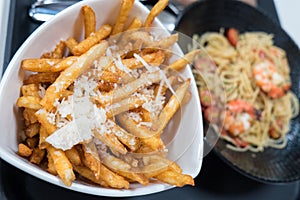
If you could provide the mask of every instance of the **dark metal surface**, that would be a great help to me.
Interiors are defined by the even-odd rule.
[[[172,199],[183,199],[187,200],[198,199],[211,199],[215,200],[222,199],[240,200],[243,199],[247,200],[253,199],[292,200],[296,199],[299,194],[299,182],[282,185],[270,185],[257,182],[241,175],[222,162],[213,152],[204,158],[202,169],[195,181],[196,187],[175,188],[164,192],[145,196],[129,198],[121,198],[124,199],[141,200]],[[0,200],[7,198],[9,200],[46,200],[61,199],[80,200],[84,199],[89,200],[112,199],[114,198],[101,197],[93,196],[71,191],[51,184],[36,178],[14,167],[0,159]],[[11,7],[10,22],[11,26],[8,33],[5,63],[7,64],[22,43],[40,24],[33,21],[27,16],[27,12],[32,2],[31,0],[11,0]],[[260,0],[263,1],[269,1],[273,5],[272,0]],[[3,191],[3,196],[1,196],[1,191]]]

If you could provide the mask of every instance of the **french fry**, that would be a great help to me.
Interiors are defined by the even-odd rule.
[[[82,147],[84,154],[87,166],[94,174],[97,180],[98,179],[100,178],[100,174],[101,164],[97,149],[94,142],[93,141],[86,143],[82,144]]]
[[[108,154],[109,155],[105,154],[107,155],[101,157],[103,163],[110,169],[120,175],[129,179],[133,181],[136,181],[143,185],[147,185],[149,182],[147,178],[147,177],[140,173],[131,172],[130,170],[131,166],[127,163],[122,160],[117,158],[113,156]]]
[[[45,150],[37,148],[34,148],[29,160],[32,163],[39,165],[44,157],[45,155]]]
[[[31,138],[38,134],[39,133],[40,125],[39,123],[33,123],[35,124],[31,124],[27,127],[26,127],[25,131],[25,135],[30,138]]]
[[[154,135],[155,133],[148,129],[148,128],[141,126],[138,127],[136,122],[132,119],[127,117],[126,113],[122,113],[116,116],[116,117],[121,126],[130,133],[141,139],[144,138],[148,138]]]
[[[20,143],[18,146],[18,154],[24,157],[29,157],[32,153],[32,149],[29,148],[29,147],[24,144]]]
[[[83,177],[87,179],[104,187],[109,187],[109,185],[102,179],[98,179],[95,177],[93,172],[88,168],[84,166],[76,165],[73,166],[73,167],[75,171]]]
[[[185,55],[184,56],[183,58],[179,59],[171,64],[167,66],[167,69],[171,69],[174,70],[179,71],[186,67],[186,65],[192,63],[194,58],[196,57],[194,56],[200,55],[198,54],[202,51],[200,50],[194,50],[190,52]]]
[[[72,165],[68,159],[63,151],[61,150],[56,149],[50,145],[47,148],[48,153],[50,154],[53,160],[54,165],[57,172],[59,176],[63,182],[66,186],[71,186],[73,180],[75,180],[75,176],[74,174]]]
[[[153,65],[158,66],[163,63],[164,59],[165,59],[165,55],[163,51],[158,51],[149,54],[141,55],[141,56],[149,65]],[[142,63],[135,58],[131,58],[127,59],[123,59],[122,61],[123,65],[125,65],[130,69],[137,69],[143,67],[144,67],[143,63]]]
[[[38,143],[39,140],[38,137],[33,137],[31,138],[26,138],[26,143],[28,147],[32,149],[36,147]]]
[[[75,147],[74,145],[71,149],[65,151],[65,153],[68,159],[69,159],[73,166],[76,165],[82,165],[81,159],[79,153]]]
[[[56,46],[52,53],[51,57],[55,59],[58,59],[63,58],[63,57],[65,53],[66,46],[64,41],[60,41]]]
[[[107,115],[107,117],[111,118],[111,117],[115,116],[124,112],[135,108],[141,106],[144,102],[145,104],[145,99],[142,99],[136,96],[132,97],[130,97],[122,100],[116,103],[111,105],[108,110]]]
[[[131,10],[134,3],[134,0],[122,0],[121,5],[121,6],[117,20],[114,26],[112,31],[112,35],[114,35],[122,32],[124,28],[124,26],[126,22]]]
[[[45,141],[49,134],[48,135],[47,131],[43,125],[40,126],[39,137],[39,148],[42,149],[46,149],[49,144]]]
[[[76,62],[78,57],[74,56],[70,56],[62,60],[50,68],[50,72],[59,72],[64,70],[69,67]]]
[[[74,50],[74,49],[76,45],[77,47],[78,43],[73,37],[68,38],[65,42],[65,43],[70,52],[74,55],[75,55]]]
[[[38,90],[39,92],[38,84],[27,84],[29,85],[24,85],[21,87],[21,91],[23,96],[34,96],[39,97],[39,95]]]
[[[190,79],[187,79],[176,91],[176,95],[172,95],[168,102],[164,108],[161,112],[158,118],[158,122],[159,126],[157,132],[159,134],[161,134],[163,130],[166,126],[172,117],[177,111],[182,103],[182,102],[187,91],[190,83]]]
[[[179,165],[172,161],[168,160],[168,159],[163,157],[162,155],[154,154],[153,155],[149,155],[150,162],[154,163],[158,162],[162,162],[166,164],[164,165],[167,165],[169,169],[170,169],[178,173],[182,173],[182,170]]]
[[[136,29],[141,28],[143,24],[142,23],[142,22],[139,18],[135,17],[127,28],[127,31]]]
[[[42,73],[34,74],[30,75],[27,79],[24,80],[24,84],[41,83],[53,83],[59,75],[59,73],[53,73],[51,72],[49,73],[45,72],[47,73]]]
[[[44,128],[42,129],[45,129],[48,135],[50,135],[56,131],[56,126],[53,124],[49,122],[48,118],[47,114],[48,115],[47,111],[43,109],[39,110],[39,111],[35,113],[35,117],[36,116],[38,120]]]
[[[194,186],[194,181],[192,177],[188,175],[184,174],[178,173],[172,170],[169,170],[165,171],[154,177],[161,181],[167,183],[171,185],[174,185],[178,187],[181,187],[185,185],[190,185]]]
[[[165,8],[168,4],[168,0],[159,0],[153,7],[147,17],[144,23],[144,27],[149,28],[152,24],[156,16],[158,16]]]
[[[55,168],[54,162],[50,154],[48,153],[47,152],[48,166],[47,171],[52,174],[55,175],[57,175],[57,172]]]
[[[116,83],[120,80],[120,76],[118,74],[111,72],[113,71],[103,70],[100,77],[100,80],[105,82]]]
[[[168,170],[168,164],[167,166],[164,162],[160,161],[158,162],[154,162],[147,164],[149,165],[144,166],[142,170],[144,175],[149,179],[154,177],[158,175],[167,170]]]
[[[60,75],[51,86],[49,86],[44,97],[41,102],[45,109],[49,111],[53,108],[53,104],[56,98],[60,98],[59,97],[63,90],[66,90],[74,81],[80,74],[93,64],[93,61],[99,58],[106,51],[107,45],[108,45],[106,41],[104,41],[99,44],[94,46],[86,52],[86,53],[79,57],[75,63],[60,74]]]
[[[122,176],[120,176],[113,172],[103,165],[101,165],[101,167],[100,172],[101,170],[100,178],[104,180],[110,187],[122,189],[123,188],[128,189],[129,187],[129,182],[125,180]]]
[[[73,53],[75,56],[79,56],[87,52],[90,48],[95,47],[97,43],[109,36],[110,32],[111,33],[112,28],[110,25],[104,24],[106,25],[101,26],[99,30],[81,42],[73,48]],[[97,59],[92,59],[95,60]],[[102,43],[104,43],[103,41]]]
[[[53,66],[61,61],[61,59],[47,58],[42,58],[40,59],[26,59],[22,61],[21,66],[22,69],[35,72],[49,72],[52,70],[50,70]]]
[[[101,96],[101,98],[96,98],[97,101],[102,104],[118,102],[119,101],[135,92],[136,92],[139,87],[144,87],[147,85],[151,85],[151,84],[159,82],[161,80],[161,76],[159,71],[156,71],[156,72],[145,74],[138,79],[127,84],[114,90],[113,92],[110,92]]]
[[[178,41],[178,34],[176,33],[177,34],[173,34],[167,37],[161,39],[157,41],[152,42],[149,46],[151,48],[158,48],[163,50],[167,49],[173,45]]]
[[[37,110],[43,107],[41,106],[40,102],[40,98],[39,97],[31,96],[22,96],[20,97],[19,97],[16,103],[17,106],[20,107],[28,108],[32,109]]]
[[[126,154],[127,153],[127,149],[124,146],[118,139],[114,134],[104,133],[106,134],[101,134],[96,131],[94,131],[94,136],[107,146],[114,151],[118,152],[122,154]]]
[[[85,38],[87,38],[93,33],[95,33],[96,25],[96,18],[95,14],[93,10],[90,6],[89,6],[86,5],[81,8],[81,11],[83,15],[84,22]]]
[[[116,124],[114,124],[113,128],[112,126],[112,131],[116,137],[117,137],[120,142],[126,146],[132,151],[133,151],[137,150],[140,144],[140,142],[138,138],[131,134],[127,132],[122,128]]]
[[[45,54],[44,52],[40,58],[49,58],[47,59],[52,58],[52,53],[50,52],[46,52]]]
[[[129,171],[131,168],[131,166],[127,163],[122,160],[117,158],[114,156],[110,155],[110,154],[105,152],[101,152],[101,159],[104,165],[108,167],[110,169],[115,172],[124,171]]]
[[[23,116],[25,120],[25,125],[28,126],[31,124],[33,124],[37,122],[38,121],[35,115],[36,110],[35,109],[25,108],[23,112]]]

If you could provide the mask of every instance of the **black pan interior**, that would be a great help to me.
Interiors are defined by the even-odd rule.
[[[200,1],[193,4],[186,8],[182,14],[178,19],[175,30],[190,36],[194,34],[200,35],[209,31],[219,31],[221,27],[226,29],[232,27],[237,28],[240,32],[253,31],[261,31],[274,34],[274,41],[276,45],[282,48],[286,51],[291,70],[292,90],[300,99],[300,54],[298,46],[294,42],[279,25],[261,11],[241,2],[232,0],[208,0],[206,1]],[[291,121],[290,130],[288,134],[288,143],[286,148],[281,150],[270,148],[265,149],[263,153],[239,152],[234,152],[225,147],[225,141],[219,140],[214,148],[215,152],[227,163],[236,170],[249,177],[263,182],[272,183],[282,183],[300,180],[300,115]],[[186,51],[186,44],[182,43],[181,46]]]

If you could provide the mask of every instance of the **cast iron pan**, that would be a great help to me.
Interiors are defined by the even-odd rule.
[[[232,27],[237,28],[240,32],[251,31],[262,31],[274,34],[274,41],[276,45],[284,49],[287,53],[289,64],[291,69],[292,91],[300,98],[300,55],[299,48],[281,27],[270,18],[260,11],[246,4],[232,0],[208,0],[197,2],[187,7],[178,19],[175,30],[183,33],[189,36],[196,34],[200,35],[208,31],[219,31],[221,27],[226,29]],[[235,152],[225,147],[226,143],[222,140],[218,140],[217,144],[215,145],[214,150],[228,165],[245,175],[258,181],[270,183],[283,183],[295,181],[300,179],[300,116],[296,116],[291,122],[290,130],[288,134],[288,143],[285,149],[280,150],[269,148],[260,153],[244,152]],[[186,44],[180,44],[183,49],[186,49]]]

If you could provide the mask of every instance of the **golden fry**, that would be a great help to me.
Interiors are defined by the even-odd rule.
[[[182,102],[190,84],[190,79],[188,79],[175,91],[176,95],[172,95],[168,102],[161,112],[158,118],[157,123],[157,129],[156,133],[159,134],[161,134],[164,129],[165,128],[172,117],[177,111],[182,103]]]
[[[79,45],[78,44],[78,42],[73,38],[72,37],[68,38],[65,42],[65,43],[70,52],[74,55],[75,55],[74,50],[75,46]]]
[[[157,41],[152,42],[149,46],[149,47],[154,48],[158,48],[163,50],[167,49],[173,45],[178,41],[178,34],[176,33],[177,34],[173,34],[167,37],[161,39]]]
[[[22,96],[20,97],[19,97],[16,103],[17,106],[20,107],[28,108],[32,109],[37,110],[43,107],[41,106],[40,102],[40,98],[39,97],[31,96]]]
[[[22,69],[35,72],[49,72],[52,70],[50,70],[53,66],[61,61],[61,59],[57,59],[49,58],[51,59],[46,58],[43,58],[39,59],[26,59],[22,61],[21,66]]]
[[[159,0],[153,7],[147,17],[144,23],[144,27],[149,28],[152,24],[156,16],[158,16],[165,8],[168,4],[168,0]]]
[[[63,58],[63,57],[65,53],[66,45],[64,41],[60,41],[56,46],[53,52],[52,51],[52,55],[51,57],[55,59],[58,59]]]
[[[39,141],[38,137],[33,137],[31,138],[26,138],[26,143],[28,146],[28,147],[32,149],[36,147],[38,143],[38,139]]]
[[[106,24],[106,25],[101,26],[99,30],[84,40],[74,47],[73,52],[74,55],[79,56],[85,53],[91,48],[94,46],[95,47],[97,43],[98,43],[102,40],[109,36],[109,35],[111,32],[112,28],[111,26]],[[92,59],[95,60],[97,59]]]
[[[98,59],[100,56],[104,54],[108,45],[106,41],[104,41],[99,44],[94,46],[90,49],[84,54],[78,58],[76,62],[70,67],[63,71],[53,84],[47,88],[46,93],[44,97],[41,102],[45,109],[49,111],[53,108],[53,102],[54,104],[56,98],[59,98],[61,93],[68,88],[83,71],[84,71],[93,64],[94,60]]]
[[[93,10],[90,6],[86,5],[84,5],[81,9],[81,11],[83,15],[84,21],[85,37],[86,38],[87,38],[93,33],[95,33],[96,25],[96,18],[95,14]]]
[[[66,186],[71,186],[73,180],[75,180],[75,176],[73,170],[73,168],[70,162],[63,151],[61,150],[56,149],[50,145],[47,148],[48,153],[50,154],[53,160],[54,165],[57,172],[59,176],[63,182]]]
[[[84,166],[75,165],[73,166],[75,171],[85,178],[104,187],[109,187],[109,186],[105,181],[101,179],[97,179],[94,175],[94,173],[88,168]]]
[[[122,154],[126,154],[127,153],[127,149],[124,146],[118,139],[114,134],[106,133],[108,134],[101,134],[96,131],[94,131],[94,136],[107,146],[114,151],[118,152]]]
[[[31,124],[36,123],[38,121],[36,116],[35,115],[36,110],[35,109],[25,108],[23,112],[23,116],[25,120],[25,125],[28,126]]]
[[[82,148],[84,153],[85,159],[87,166],[94,174],[97,180],[98,179],[100,178],[100,174],[101,164],[97,149],[94,142],[92,140],[91,142],[82,144]]]
[[[47,73],[42,73],[34,74],[30,75],[25,81],[24,79],[24,84],[41,83],[53,83],[59,75],[59,73],[45,72]]]
[[[32,163],[39,165],[43,159],[45,155],[45,150],[37,148],[34,148],[29,160]]]
[[[114,26],[112,31],[112,35],[117,34],[122,32],[125,24],[129,15],[131,10],[134,3],[134,0],[122,0],[121,4],[121,8],[118,15],[117,20]]]
[[[195,56],[200,55],[198,54],[202,51],[200,50],[194,50],[190,52],[185,55],[184,56],[183,58],[179,59],[168,66],[166,67],[169,69],[170,69],[174,70],[179,71],[186,67],[187,64],[191,64],[193,61],[195,57]]]
[[[21,87],[21,91],[23,96],[34,96],[39,97],[39,89],[38,84],[27,84],[29,85],[24,85]]]
[[[64,70],[69,67],[76,62],[78,57],[74,56],[70,56],[62,60],[50,68],[50,71],[53,72],[59,72]]]
[[[50,154],[48,153],[47,152],[48,166],[47,171],[52,174],[55,175],[57,175],[57,172],[55,168],[54,162]]]
[[[131,95],[131,97],[124,99],[114,104],[113,103],[109,109],[108,108],[107,116],[110,118],[117,115],[129,110],[136,108],[140,106],[144,103],[145,103],[145,99],[142,99],[136,96],[132,97]]]
[[[185,185],[190,185],[194,186],[194,181],[192,177],[188,175],[184,174],[178,173],[172,170],[167,170],[156,176],[154,177],[161,181],[167,183],[171,185],[174,185],[178,187],[181,187]]]
[[[48,135],[47,131],[43,125],[40,126],[39,137],[39,148],[42,149],[46,149],[49,144],[45,141],[49,134]]]
[[[100,98],[95,99],[101,103],[101,104],[112,103],[117,102],[130,95],[137,91],[137,89],[141,87],[145,87],[147,85],[151,85],[151,84],[159,82],[161,80],[161,76],[159,71],[156,71],[156,72],[145,74],[138,79],[135,80],[123,86],[118,88],[113,91],[103,95],[101,98]]]
[[[122,176],[120,176],[113,172],[103,165],[101,165],[101,167],[100,172],[101,170],[100,178],[104,180],[110,187],[122,189],[123,188],[128,189],[129,187],[129,182],[125,180]]]
[[[81,159],[79,153],[74,145],[71,149],[65,151],[65,153],[68,158],[73,165],[80,165],[82,164]]]
[[[40,123],[44,128],[48,134],[49,135],[50,135],[56,131],[56,126],[54,124],[50,123],[48,119],[48,114],[46,110],[42,109],[35,113],[35,114],[37,118]]]
[[[107,155],[107,154],[102,157],[101,158],[105,166],[106,166],[113,171],[120,175],[129,179],[133,181],[136,181],[143,185],[147,185],[149,182],[147,178],[147,177],[140,173],[135,173],[130,171],[131,166],[127,163],[122,160],[115,157],[111,155]]]
[[[142,22],[139,18],[135,17],[130,24],[127,29],[127,31],[140,28],[142,27]]]
[[[33,123],[35,124],[31,124],[27,127],[26,127],[25,131],[25,135],[30,138],[31,138],[38,134],[39,133],[40,125],[39,123]]]
[[[18,154],[24,157],[29,157],[32,153],[32,149],[29,148],[29,147],[24,144],[20,143],[18,146]]]

